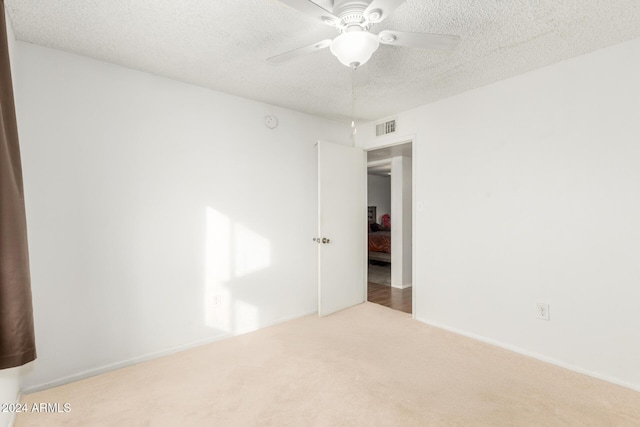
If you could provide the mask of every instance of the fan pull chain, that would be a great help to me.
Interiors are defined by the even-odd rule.
[[[352,132],[352,139],[356,140],[355,138],[357,131],[355,120],[355,103],[356,99],[355,88],[355,73],[358,65],[352,65],[351,92],[351,110],[352,120],[351,124]]]

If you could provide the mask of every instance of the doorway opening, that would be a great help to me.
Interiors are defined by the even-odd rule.
[[[367,243],[368,253],[367,276],[367,300],[398,310],[409,313],[413,312],[412,259],[412,228],[413,224],[412,211],[412,165],[413,149],[411,140],[402,143],[367,151],[367,190],[368,224]]]

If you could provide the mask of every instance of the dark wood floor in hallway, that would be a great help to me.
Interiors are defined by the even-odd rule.
[[[368,301],[382,305],[390,308],[408,313],[412,313],[412,288],[401,289],[369,282],[368,285]]]

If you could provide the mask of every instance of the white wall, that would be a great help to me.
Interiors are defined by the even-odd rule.
[[[376,222],[380,224],[382,223],[381,217],[385,214],[391,214],[391,182],[390,177],[375,175],[368,175],[367,194],[368,192],[367,205],[370,206],[377,206],[376,215],[377,217]]]
[[[316,140],[350,141],[349,125],[321,119],[73,55],[18,42],[17,107],[22,143],[36,329],[39,357],[25,379],[27,388],[65,381],[152,355],[256,328],[317,311],[316,246],[312,241],[316,228]],[[276,114],[281,125],[271,131],[262,123],[265,114]]]
[[[8,47],[11,64],[12,74],[14,73],[15,67],[14,61],[15,53],[15,37],[12,26],[9,16],[6,12],[6,10],[2,10],[5,14],[5,20],[7,28],[7,35]]]
[[[412,286],[412,176],[411,167],[412,159],[408,157],[398,156],[392,158],[391,193],[391,220],[392,224],[391,231],[391,286],[398,288],[407,288]]]
[[[14,403],[18,401],[20,386],[20,376],[22,367],[15,368],[5,369],[0,372],[0,404],[7,403]],[[15,412],[11,411],[4,412],[0,410],[0,426],[4,427],[12,425],[15,417]]]
[[[400,141],[413,134],[416,151],[416,203],[424,202],[424,211],[416,213],[416,316],[420,319],[611,380],[640,390],[640,309],[640,221],[640,38],[399,114]],[[359,144],[370,147],[387,144],[392,138],[375,138],[373,125],[361,126]],[[550,303],[550,322],[535,319],[535,302]]]
[[[8,403],[16,401],[20,388],[20,376],[21,368],[8,369],[0,370],[0,403]],[[5,15],[5,19],[7,26],[7,35],[10,61],[11,61],[12,74],[14,74],[15,38],[11,27],[11,23],[4,9],[2,11]],[[14,414],[0,411],[0,426],[7,426],[11,424],[13,419]]]

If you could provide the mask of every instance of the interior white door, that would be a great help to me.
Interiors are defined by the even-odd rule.
[[[362,303],[366,300],[366,229],[367,225],[366,194],[366,153],[361,149],[320,140],[317,146],[318,154],[318,230],[317,241],[318,251],[319,315],[324,316],[349,307]]]

